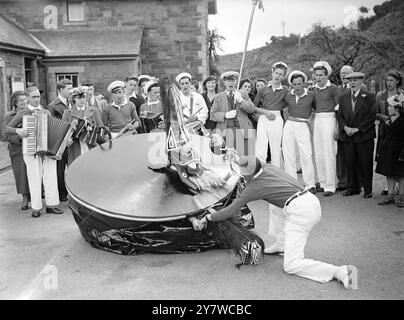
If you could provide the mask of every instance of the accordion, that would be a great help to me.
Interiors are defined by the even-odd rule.
[[[23,115],[23,128],[28,131],[28,136],[22,139],[22,150],[24,154],[35,155],[44,155],[57,160],[61,159],[63,153],[66,147],[66,140],[72,136],[74,130],[71,127],[70,123],[52,116],[45,113],[41,113],[37,115]]]
[[[142,112],[140,116],[140,119],[145,133],[148,133],[152,131],[157,129],[160,130],[158,126],[160,125],[160,123],[164,121],[163,115],[164,114],[160,113],[157,114],[152,112],[146,111],[148,112]]]

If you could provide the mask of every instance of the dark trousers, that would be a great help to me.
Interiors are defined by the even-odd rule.
[[[359,182],[358,171],[361,179],[363,183],[365,193],[372,193],[373,167],[373,161],[374,139],[362,142],[361,142],[362,143],[344,142],[343,149],[347,167],[348,175],[348,190],[356,192],[360,190],[360,186]]]
[[[68,150],[66,149],[62,156],[62,159],[57,161],[57,176],[58,184],[59,198],[63,198],[67,196],[68,193],[65,184],[65,172],[68,162]]]
[[[344,143],[345,142],[338,141],[338,147],[336,163],[336,169],[338,181],[338,187],[344,188],[347,187],[348,182],[348,178],[347,167],[343,151]]]

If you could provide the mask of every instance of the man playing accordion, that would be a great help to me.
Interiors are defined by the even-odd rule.
[[[163,110],[162,105],[160,99],[160,88],[158,82],[154,80],[149,80],[144,86],[144,91],[148,96],[147,101],[141,106],[140,111],[140,117],[145,134],[154,131],[159,131],[164,130],[165,126],[164,123]]]
[[[34,154],[30,154],[24,153],[23,156],[27,169],[27,174],[31,197],[32,217],[37,218],[41,215],[42,204],[41,191],[43,182],[45,194],[46,213],[61,214],[64,212],[56,207],[59,205],[59,197],[57,179],[56,160],[46,155],[41,156]],[[42,113],[52,116],[49,111],[44,109],[40,104],[41,97],[38,87],[27,87],[28,103],[28,109],[19,111],[6,127],[4,132],[7,134],[11,134],[15,133],[24,138],[28,136],[28,130],[24,128],[17,129],[22,124],[24,115],[33,115],[38,116]]]

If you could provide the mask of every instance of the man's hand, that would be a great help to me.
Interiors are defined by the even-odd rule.
[[[237,110],[233,110],[226,112],[225,117],[227,119],[232,119],[236,118],[237,112]]]
[[[194,230],[199,231],[203,230],[207,225],[207,223],[203,223],[202,221],[203,219],[200,220],[195,217],[190,217],[187,219],[191,222],[194,229]]]
[[[237,91],[236,91],[234,95],[235,101],[239,103],[243,102],[244,100],[248,100],[249,98],[247,93],[246,90],[242,89],[241,89]]]
[[[74,131],[75,130],[77,129],[78,121],[79,120],[73,120],[71,123],[71,127]]]
[[[21,137],[26,137],[28,136],[28,132],[27,129],[19,128],[17,130],[16,128],[16,133]]]
[[[198,119],[196,115],[193,115],[189,117],[186,121],[186,123],[191,123],[197,121]]]
[[[66,140],[66,144],[68,147],[72,145],[73,143],[73,142],[72,138],[67,138]]]
[[[264,113],[267,118],[271,121],[275,120],[276,118],[276,116],[270,111],[266,110]]]

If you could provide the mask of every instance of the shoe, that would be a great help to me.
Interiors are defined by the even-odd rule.
[[[35,218],[36,218],[40,217],[41,213],[40,211],[33,211],[32,213],[32,217]]]
[[[383,190],[381,193],[381,195],[388,195],[388,190]]]
[[[373,193],[369,192],[364,194],[364,198],[372,198],[372,194]]]
[[[347,187],[338,187],[337,186],[336,191],[342,191],[347,190]]]
[[[63,196],[58,199],[62,202],[68,201],[68,197],[67,196]]]
[[[276,246],[278,245],[274,245],[264,249],[263,253],[269,255],[278,254],[280,254],[278,255],[283,254],[284,251],[285,250],[278,247]]]
[[[28,210],[29,207],[28,204],[22,204],[21,209],[23,211]]]
[[[398,199],[396,203],[397,207],[404,207],[404,200],[402,199]]]
[[[350,196],[360,194],[360,193],[361,192],[357,191],[348,190],[344,192],[343,195],[344,196]]]
[[[316,187],[316,192],[324,192],[324,188],[320,187]]]
[[[46,211],[46,213],[51,214],[63,214],[63,211],[57,208],[48,208],[47,206]]]
[[[382,201],[378,202],[378,205],[390,205],[395,204],[395,202],[394,198],[390,199],[386,198],[388,199],[380,200]]]
[[[334,192],[328,191],[326,191],[326,193],[325,191],[323,195],[326,197],[333,196],[334,194]]]
[[[309,189],[308,188],[309,192],[311,192],[312,194],[316,194],[316,189],[317,188],[313,187]]]

